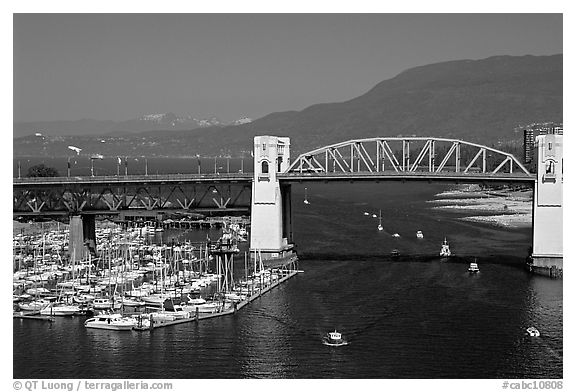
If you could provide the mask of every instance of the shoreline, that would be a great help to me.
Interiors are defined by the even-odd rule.
[[[436,194],[435,199],[426,201],[432,205],[430,209],[462,213],[466,215],[456,219],[463,221],[483,223],[493,226],[509,228],[524,228],[532,226],[532,191],[504,190],[482,190],[478,185],[469,185]]]

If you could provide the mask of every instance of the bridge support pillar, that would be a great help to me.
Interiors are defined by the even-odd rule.
[[[75,263],[83,259],[85,251],[84,243],[83,226],[82,217],[79,215],[70,216],[69,235],[69,246],[70,260]]]
[[[251,214],[251,226],[250,247],[251,251],[258,251],[263,260],[281,258],[291,254],[293,246],[290,242],[291,238],[290,199],[290,186],[281,186],[277,178],[277,173],[287,170],[290,164],[290,139],[285,137],[265,136],[255,136],[254,141],[254,177],[252,187]]]
[[[82,216],[78,215],[70,216],[69,241],[69,249],[71,260],[75,261],[80,261],[86,256],[88,251],[95,255],[96,246],[95,223],[95,217],[92,215],[86,215]]]
[[[96,244],[95,221],[95,215],[85,215],[82,217],[83,225],[83,230],[84,244],[88,249],[94,256],[96,253]]]
[[[563,202],[562,198],[563,184],[563,136],[559,134],[548,134],[536,137],[535,146],[537,150],[537,178],[534,191],[533,204],[533,243],[530,267],[534,272],[554,277],[562,277],[563,267]]]

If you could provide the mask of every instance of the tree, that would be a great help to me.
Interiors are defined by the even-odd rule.
[[[59,175],[58,171],[52,167],[48,167],[43,164],[39,164],[30,167],[27,172],[27,177],[58,177]]]

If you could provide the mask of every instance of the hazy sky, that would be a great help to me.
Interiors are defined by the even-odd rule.
[[[300,110],[315,103],[344,101],[362,94],[379,82],[415,66],[457,59],[480,59],[495,55],[546,55],[562,53],[562,14],[60,14],[15,14],[13,20],[14,86],[14,121],[73,120],[88,118],[103,120],[126,120],[146,114],[171,112],[199,117],[216,116],[223,120],[233,120],[243,116],[258,118],[275,111]]]

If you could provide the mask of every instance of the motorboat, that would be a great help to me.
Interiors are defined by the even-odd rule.
[[[398,233],[394,233],[393,235],[392,233],[392,237],[397,238],[401,237],[400,236]]]
[[[340,346],[347,345],[348,343],[344,338],[343,340],[341,333],[340,333],[335,330],[334,332],[330,332],[326,334],[323,338],[323,343],[324,345],[333,346]]]
[[[383,229],[382,223],[382,219],[381,210],[380,211],[379,218],[378,231],[382,231]]]
[[[377,215],[376,214],[372,214],[373,219],[374,218],[377,218]]]
[[[471,262],[468,269],[468,272],[472,274],[473,273],[478,273],[479,271],[478,264],[475,262]]]
[[[369,212],[364,212],[365,217],[366,216],[369,216],[370,215]]]
[[[119,303],[117,300],[115,304],[110,298],[95,298],[93,301],[92,305],[94,309],[98,310],[102,310],[116,308]]]
[[[419,239],[423,239],[424,237],[424,236],[421,230],[418,230],[416,233],[416,237]]]
[[[396,258],[400,256],[400,252],[396,249],[393,249],[391,252],[391,256],[394,258]]]
[[[135,325],[136,327],[136,320],[132,318],[124,317],[119,314],[103,314],[92,318],[87,319],[84,324],[86,328],[90,328],[112,330],[121,331],[128,330],[132,330]]]
[[[451,255],[451,253],[448,242],[447,241],[445,237],[439,255],[442,257],[450,257]]]
[[[535,337],[539,337],[540,336],[540,332],[534,327],[530,327],[526,329],[526,333],[527,332],[529,336]]]
[[[310,204],[310,203],[307,198],[307,188],[305,188],[305,193],[304,204],[308,204],[306,205]]]

